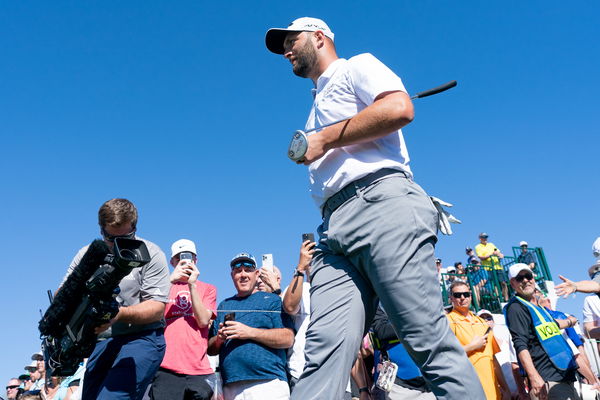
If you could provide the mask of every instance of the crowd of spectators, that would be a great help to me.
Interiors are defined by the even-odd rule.
[[[141,301],[125,303],[120,309],[134,309],[152,299],[165,305],[156,319],[151,307],[138,316],[121,311],[111,323],[98,329],[99,341],[89,360],[84,360],[75,374],[69,377],[47,377],[43,353],[37,351],[24,368],[26,373],[8,380],[5,399],[43,399],[66,400],[115,398],[156,399],[288,399],[305,370],[304,348],[310,317],[310,267],[316,243],[308,239],[301,244],[298,265],[288,283],[275,265],[259,266],[251,253],[238,253],[229,264],[234,295],[217,303],[216,287],[200,279],[195,242],[182,238],[171,245],[170,263],[173,269],[168,275],[164,253],[155,245],[145,240],[157,259],[136,278]],[[483,232],[475,249],[466,248],[466,266],[460,261],[442,270],[442,259],[435,259],[440,280],[451,305],[446,311],[451,331],[456,335],[480,380],[488,399],[533,398],[578,398],[573,385],[576,376],[599,389],[600,384],[590,365],[578,333],[573,328],[578,320],[553,309],[548,299],[535,283],[537,265],[525,242],[520,243],[521,252],[514,264],[505,270],[500,261],[504,256]],[[347,399],[435,398],[416,364],[399,340],[381,303],[370,330],[359,348],[350,381],[344,383]],[[116,237],[140,238],[135,234],[137,215],[134,205],[124,199],[112,199],[100,207],[99,218],[102,234],[106,243],[113,243]],[[492,292],[491,279],[509,284],[516,295],[508,299],[508,289],[499,289],[496,294],[501,301],[508,301],[505,324],[496,324],[499,315],[483,309],[474,314],[473,302]],[[557,287],[559,295],[581,290],[600,293],[600,243],[599,239],[596,264],[589,269],[590,281],[574,282],[562,277],[565,283]],[[600,301],[597,294],[585,299],[583,328],[589,337],[600,339]],[[556,366],[554,350],[548,350],[545,339],[534,334],[536,326],[556,322],[556,329],[564,329],[564,335],[552,336],[555,346],[560,347],[564,365]],[[75,268],[86,248],[76,255],[70,269]],[[125,323],[128,329],[119,335],[118,322]],[[143,330],[130,329],[137,325],[144,326]],[[157,276],[164,276],[164,281],[158,282]],[[142,337],[145,345],[137,343]]]

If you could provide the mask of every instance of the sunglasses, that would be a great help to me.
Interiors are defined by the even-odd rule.
[[[462,297],[469,298],[471,297],[471,293],[469,292],[456,292],[452,293],[452,295],[454,298],[459,299]]]
[[[11,386],[6,386],[6,390],[15,389],[19,388],[21,386],[17,385],[9,385]]]
[[[234,269],[245,267],[256,268],[256,267],[253,263],[247,262],[239,262],[237,263],[232,265],[231,268]]]
[[[134,228],[130,233],[123,235],[108,235],[106,231],[102,227],[101,232],[101,233],[104,239],[109,242],[114,242],[116,238],[134,239],[135,237],[136,229]]]
[[[529,280],[533,280],[533,274],[531,273],[524,273],[526,274],[521,274],[516,276],[515,279],[517,282],[521,282],[525,279]]]
[[[492,321],[494,320],[493,317],[489,316],[485,315],[487,316],[483,316],[479,317],[486,321]]]

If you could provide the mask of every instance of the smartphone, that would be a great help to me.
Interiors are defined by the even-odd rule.
[[[491,330],[492,329],[491,326],[489,326],[486,331],[484,335],[487,335]]]
[[[183,252],[179,254],[179,259],[182,260],[186,260],[193,261],[193,254],[190,252]]]
[[[224,322],[231,321],[235,321],[235,312],[231,312],[231,313],[226,314],[224,318]]]
[[[273,255],[271,254],[263,254],[262,257],[262,264],[261,268],[264,268],[268,270],[273,271]]]
[[[314,242],[315,240],[314,234],[312,233],[303,233],[302,236],[302,243],[303,243],[307,240],[311,241],[309,242]]]

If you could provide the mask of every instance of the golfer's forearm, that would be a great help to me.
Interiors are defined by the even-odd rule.
[[[385,136],[401,128],[411,122],[414,117],[414,112],[412,103],[408,95],[403,92],[392,92],[377,100],[366,108],[350,119],[341,123],[329,127],[320,132],[326,150],[354,144],[368,142]]]
[[[583,281],[575,282],[576,287],[576,291],[586,293],[600,293],[600,284],[594,281],[589,280],[585,280]]]

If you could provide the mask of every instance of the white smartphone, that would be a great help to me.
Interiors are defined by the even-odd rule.
[[[262,264],[261,268],[263,268],[273,271],[273,255],[271,254],[263,254],[262,257]]]

